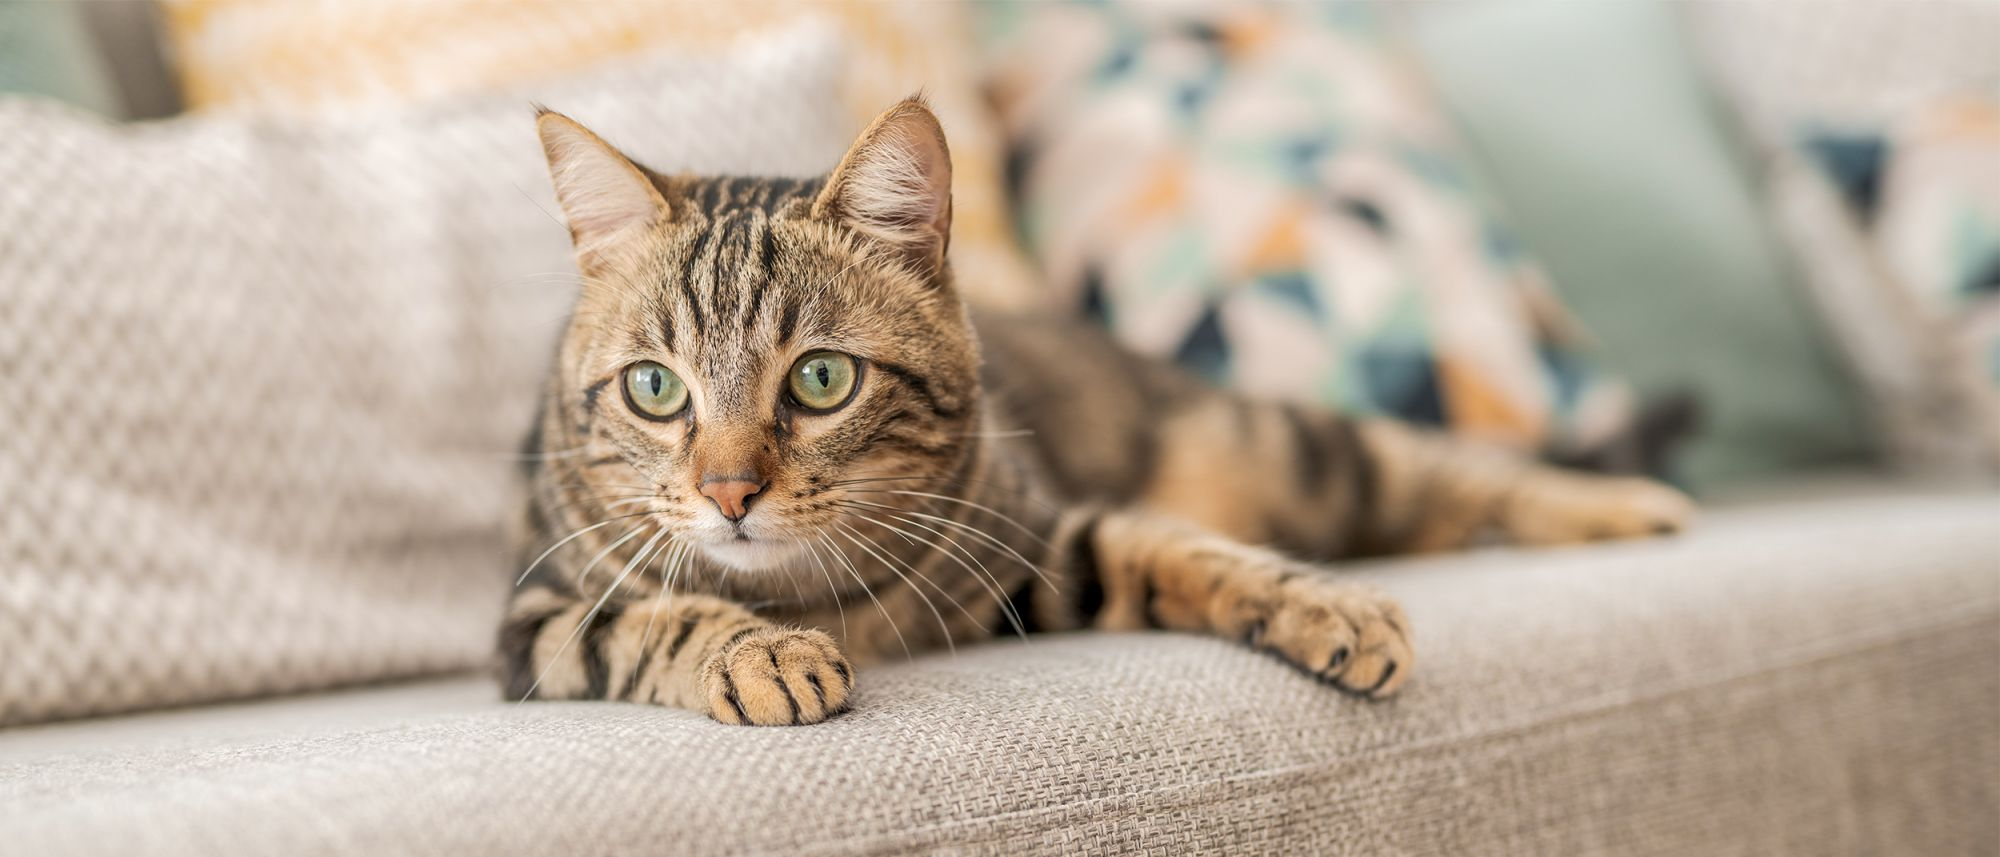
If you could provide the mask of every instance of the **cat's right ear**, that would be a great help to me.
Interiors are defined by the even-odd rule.
[[[952,222],[951,184],[952,168],[943,128],[921,95],[915,95],[884,111],[862,134],[829,177],[826,186],[814,203],[814,216],[836,219],[898,254],[912,270],[927,276],[937,273],[944,263]]]
[[[615,249],[673,217],[671,207],[649,177],[615,148],[569,117],[543,108],[538,110],[537,126],[558,201],[568,223],[572,241],[580,261],[604,261]]]

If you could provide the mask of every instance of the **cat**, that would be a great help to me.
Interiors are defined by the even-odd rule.
[[[1672,533],[1693,511],[1681,493],[1646,479],[1575,474],[1398,424],[1236,395],[1123,349],[1084,321],[975,313],[959,300],[948,260],[951,164],[941,125],[919,97],[884,111],[826,177],[806,179],[668,177],[639,166],[575,121],[543,108],[536,121],[583,282],[529,441],[518,546],[524,567],[498,637],[509,698],[633,700],[693,709],[728,724],[815,724],[849,707],[859,664],[1001,635],[1080,629],[1166,629],[1217,635],[1269,653],[1326,684],[1372,699],[1394,695],[1413,675],[1412,624],[1394,599],[1307,561],[1458,548],[1492,531],[1532,545]]]

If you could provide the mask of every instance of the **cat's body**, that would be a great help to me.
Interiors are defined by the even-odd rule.
[[[691,179],[646,174],[568,119],[547,113],[540,125],[587,283],[531,442],[521,548],[527,571],[500,635],[511,697],[623,699],[693,707],[728,723],[814,723],[846,707],[855,664],[1002,635],[1077,628],[1187,630],[1243,640],[1343,689],[1378,697],[1397,691],[1411,672],[1409,623],[1393,600],[1300,561],[1457,547],[1491,529],[1534,544],[1639,535],[1678,528],[1689,511],[1680,495],[1649,482],[1571,475],[1399,426],[1232,395],[1126,351],[1083,322],[1003,315],[972,320],[955,295],[943,250],[949,226],[949,163],[934,118],[916,101],[884,113],[828,180]]]

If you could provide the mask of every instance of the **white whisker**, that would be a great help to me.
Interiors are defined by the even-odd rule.
[[[548,673],[577,638],[580,633],[603,608],[631,572],[634,566],[630,562],[593,606],[580,620],[565,641],[551,657],[549,661],[538,674],[519,702],[523,702],[531,698]]]
[[[926,539],[922,540],[957,563],[976,579],[993,597],[1018,634],[1025,640],[1027,636],[1024,623],[1018,612],[1003,593],[998,580],[979,558],[954,539],[942,532],[911,519],[892,514],[893,518],[931,533],[943,539],[979,566],[977,570],[943,547]],[[877,519],[876,524],[903,532],[898,529]]]
[[[931,493],[901,489],[884,489],[874,493],[889,493],[921,497],[964,505],[984,512],[1010,524],[1045,547],[1049,544],[1034,531],[1011,517],[984,505],[959,498]]]
[[[636,537],[639,532],[648,526],[647,522],[642,522],[616,540],[612,542],[593,556],[579,572],[575,581],[576,587],[581,591],[583,583],[595,565],[623,544]]]
[[[677,539],[670,538],[668,545],[661,550],[659,556],[661,563],[661,585],[642,635],[638,649],[639,655],[635,657],[632,675],[626,687],[628,695],[637,688],[639,677],[639,668],[649,641],[651,632],[661,612],[670,584],[668,573],[668,564],[686,545]]]
[[[868,553],[884,563],[892,573],[896,574],[906,585],[922,599],[939,624],[948,648],[955,657],[955,646],[949,626],[931,599],[911,579],[896,568],[893,562],[869,545],[874,543],[872,539],[868,539],[868,545],[856,540],[858,534],[862,540],[868,538],[864,534],[860,534],[851,527],[840,521],[835,521],[834,525],[842,531],[844,536]]]
[[[914,516],[948,526],[977,537],[999,548],[1032,572],[1045,584],[1055,591],[1061,591],[1038,566],[1028,560],[1008,544],[984,531],[965,523],[948,518],[866,501],[852,500],[842,500],[842,504],[856,504],[886,510],[895,513]]]
[[[852,560],[846,557],[831,540],[822,529],[815,527],[823,543],[845,567],[850,575],[875,604],[892,629],[906,654],[906,659],[913,659],[913,655],[894,617],[886,608],[854,567]]]
[[[814,543],[810,540],[801,540],[811,554],[816,566],[829,586],[829,594],[833,598],[840,617],[843,642],[849,638],[848,627],[844,609],[845,599],[841,597],[839,588],[834,582]]]
[[[527,578],[532,571],[557,550],[571,541],[593,530],[610,525],[620,520],[625,520],[640,515],[630,515],[617,517],[581,528],[557,542],[546,550],[532,562],[528,566],[517,579],[516,586],[520,586]]]
[[[873,517],[857,513],[856,517],[871,525],[877,526],[896,534],[913,547],[922,547],[956,561],[956,557],[935,543]],[[892,558],[953,604],[963,614],[977,625],[984,625],[983,620],[969,612],[967,608],[946,590],[939,586],[913,563],[896,558],[891,554]],[[985,580],[974,574],[975,580],[985,587]],[[870,538],[879,549],[888,550]],[[968,574],[973,571],[967,567]],[[966,566],[961,560],[960,566]]]
[[[587,447],[577,447],[572,449],[529,453],[495,453],[492,457],[504,460],[523,461],[542,461],[573,457],[587,452]]]

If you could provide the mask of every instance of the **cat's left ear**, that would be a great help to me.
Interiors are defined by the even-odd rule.
[[[612,146],[569,117],[542,108],[537,117],[537,124],[556,194],[567,221],[579,261],[599,260],[672,217],[670,206],[648,175]]]
[[[915,271],[929,277],[942,268],[948,245],[952,213],[950,157],[941,125],[920,96],[912,96],[884,112],[865,130],[835,170],[814,205],[814,216],[835,219],[895,251]]]

